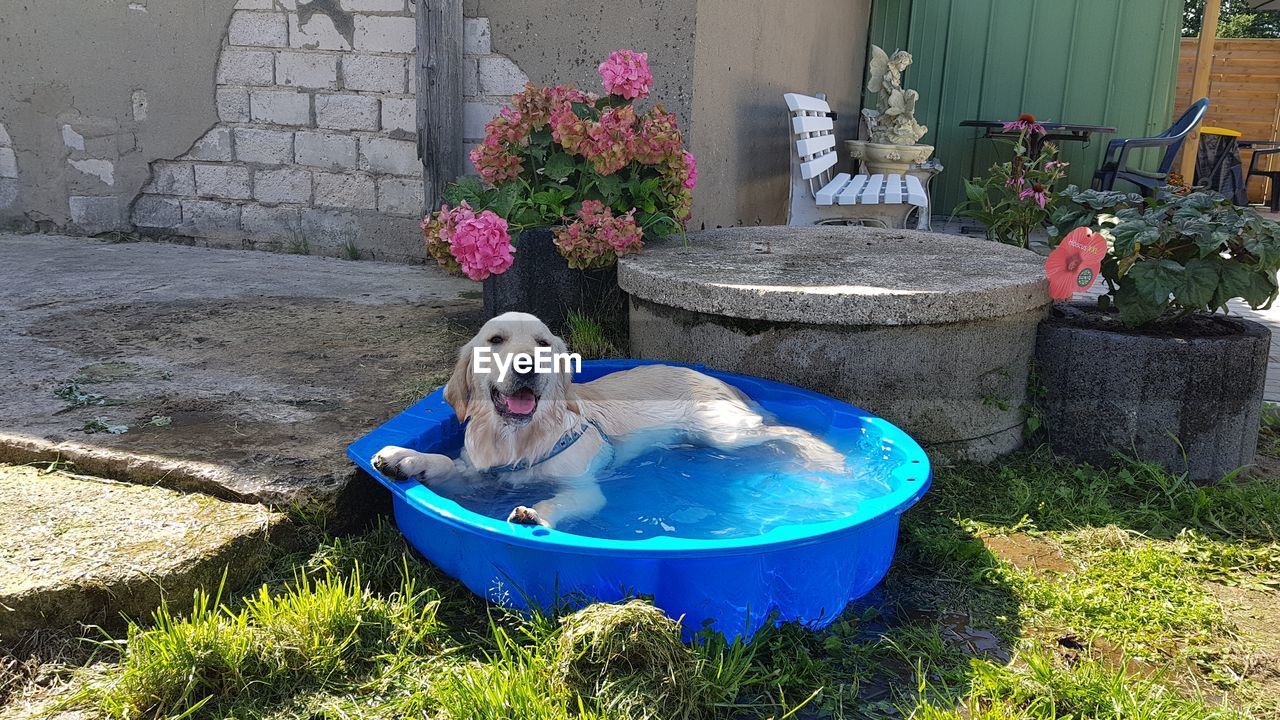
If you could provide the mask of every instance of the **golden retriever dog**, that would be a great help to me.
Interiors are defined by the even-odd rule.
[[[713,377],[680,366],[648,365],[613,373],[587,383],[573,384],[571,367],[520,368],[514,357],[568,353],[565,343],[534,315],[509,312],[489,320],[461,351],[443,395],[465,426],[464,450],[458,460],[390,445],[373,457],[374,466],[393,479],[415,479],[430,487],[457,481],[484,482],[498,472],[517,487],[522,483],[551,481],[556,489],[552,497],[512,509],[509,522],[550,526],[569,519],[591,517],[607,503],[596,479],[609,464],[622,464],[658,442],[677,440],[728,450],[780,440],[793,446],[801,459],[826,472],[844,472],[844,456],[808,432],[790,426],[770,425],[739,390]],[[481,361],[476,349],[488,357]]]

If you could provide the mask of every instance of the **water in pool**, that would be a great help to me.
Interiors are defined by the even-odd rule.
[[[637,540],[662,535],[685,538],[724,539],[755,536],[781,525],[822,522],[855,514],[861,501],[888,493],[897,482],[890,474],[900,463],[898,452],[874,433],[863,432],[849,447],[836,447],[849,457],[847,474],[818,473],[806,467],[787,443],[773,442],[732,452],[678,443],[659,444],[624,465],[607,468],[598,481],[608,504],[594,517],[563,521],[556,530],[601,538]],[[554,494],[553,482],[513,485],[502,481],[502,475],[487,475],[482,482],[434,489],[472,511],[503,520],[516,505],[531,505]]]

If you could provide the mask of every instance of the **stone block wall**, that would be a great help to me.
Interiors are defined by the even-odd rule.
[[[417,224],[423,211],[423,182],[416,138],[415,0],[238,0],[216,70],[216,100],[219,122],[178,159],[153,161],[151,179],[133,204],[131,222],[148,234],[195,237],[214,244],[396,260],[424,260]],[[484,124],[528,79],[512,61],[491,51],[487,18],[465,19],[464,134],[469,145],[482,137]]]
[[[239,0],[231,18],[216,70],[215,89],[219,122],[180,157],[151,163],[152,178],[132,205],[132,224],[148,234],[195,237],[216,244],[396,260],[423,258],[418,228],[423,202],[422,174],[416,141],[415,6],[413,0]]]
[[[509,101],[510,96],[523,90],[529,79],[516,63],[506,56],[493,52],[489,19],[485,17],[464,19],[463,112],[463,130],[464,142],[469,149],[484,138],[484,125]]]

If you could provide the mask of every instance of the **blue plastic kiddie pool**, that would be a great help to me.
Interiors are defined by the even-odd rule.
[[[847,514],[811,522],[792,519],[750,536],[706,537],[650,536],[639,539],[620,539],[510,523],[475,512],[415,481],[394,481],[374,469],[370,460],[383,446],[394,445],[457,457],[464,431],[439,389],[348,447],[348,456],[392,491],[396,523],[411,544],[431,561],[479,595],[519,610],[593,600],[609,602],[636,596],[650,596],[656,606],[683,623],[688,635],[709,626],[729,638],[750,637],[768,622],[796,621],[818,629],[833,621],[848,603],[864,595],[883,578],[893,557],[901,513],[919,500],[931,483],[930,463],[920,446],[898,427],[846,403],[781,383],[694,367],[740,389],[780,423],[805,428],[847,453],[849,466],[876,463],[885,479],[882,492],[852,503]],[[648,361],[586,361],[574,380],[583,383]]]

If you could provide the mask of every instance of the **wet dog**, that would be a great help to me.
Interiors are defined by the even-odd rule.
[[[554,361],[567,355],[567,346],[534,315],[509,312],[489,320],[461,351],[443,395],[465,426],[464,451],[458,460],[394,446],[385,447],[374,456],[373,465],[393,479],[412,478],[431,486],[454,481],[481,482],[498,472],[514,483],[552,480],[556,488],[552,497],[512,509],[508,521],[552,526],[567,519],[589,517],[600,511],[606,503],[596,478],[611,463],[621,464],[659,442],[677,439],[728,451],[771,441],[786,441],[811,466],[832,472],[843,472],[844,456],[812,434],[793,427],[769,424],[740,391],[717,379],[688,368],[662,365],[641,366],[580,384],[573,383],[571,367]],[[542,368],[519,362],[521,358],[551,357]]]

